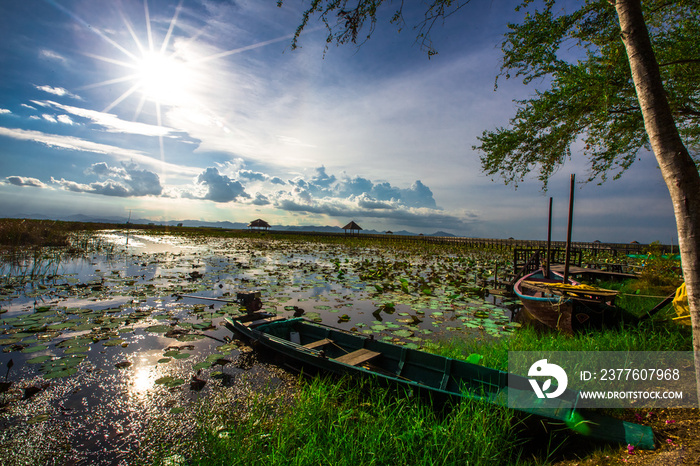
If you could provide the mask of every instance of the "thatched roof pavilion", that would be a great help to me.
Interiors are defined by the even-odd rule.
[[[265,221],[261,219],[257,219],[253,221],[248,225],[249,229],[268,230],[272,227]]]
[[[346,234],[348,233],[348,230],[350,230],[350,234],[358,234],[359,236],[359,231],[363,229],[354,221],[352,221],[345,226],[342,228],[344,229]]]

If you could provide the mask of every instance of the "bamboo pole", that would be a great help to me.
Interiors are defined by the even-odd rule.
[[[567,284],[568,280],[570,263],[571,241],[572,230],[573,216],[574,196],[575,180],[575,175],[571,173],[570,185],[569,208],[568,220],[567,237],[565,259],[565,264],[563,282]]]
[[[545,261],[546,261],[545,278],[549,278],[550,274],[551,245],[551,238],[552,216],[552,204],[553,200],[551,196],[549,199],[548,230],[547,243],[547,251]]]

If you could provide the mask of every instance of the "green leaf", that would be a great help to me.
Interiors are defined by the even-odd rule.
[[[44,356],[40,356],[27,360],[28,365],[29,364],[39,364],[47,361],[53,358],[53,356],[49,355],[42,355]]]
[[[48,348],[47,346],[43,345],[39,345],[35,346],[29,347],[22,349],[21,353],[30,353],[47,350]]]

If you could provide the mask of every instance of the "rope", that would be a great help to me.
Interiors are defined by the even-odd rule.
[[[636,297],[653,298],[664,299],[667,297],[665,296],[658,296],[648,295],[644,295],[632,294],[624,293],[621,295],[626,296]]]

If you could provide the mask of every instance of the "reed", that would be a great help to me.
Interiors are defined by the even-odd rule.
[[[0,245],[8,247],[19,247],[34,246],[38,247],[51,246],[68,246],[68,232],[64,222],[46,221],[48,220],[36,221],[21,219],[2,219],[0,222]]]

